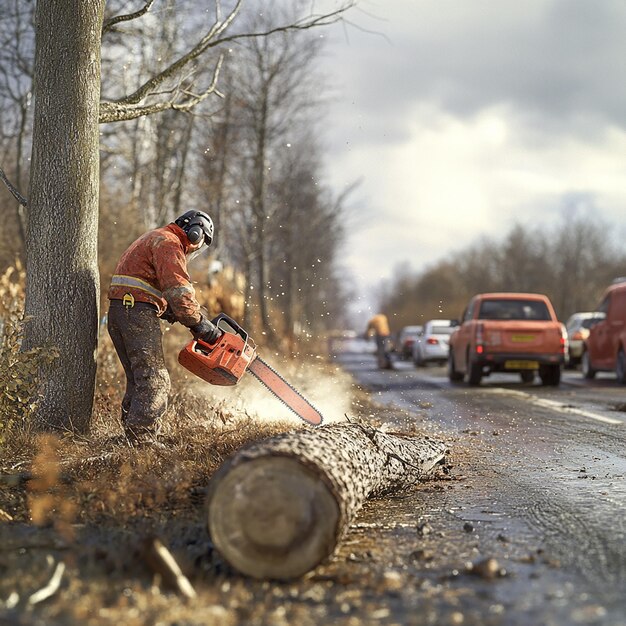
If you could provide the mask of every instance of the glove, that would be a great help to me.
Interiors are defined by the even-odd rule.
[[[170,324],[174,324],[177,320],[172,309],[169,303],[165,311],[161,316],[161,320],[162,319],[166,321]]]
[[[222,333],[214,324],[205,318],[203,316],[198,323],[190,328],[195,340],[200,340],[206,343],[211,344],[215,343],[221,337]]]

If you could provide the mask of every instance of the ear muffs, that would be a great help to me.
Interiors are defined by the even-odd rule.
[[[189,241],[193,246],[203,240],[204,234],[202,229],[200,225],[195,225],[186,230],[187,237]]]

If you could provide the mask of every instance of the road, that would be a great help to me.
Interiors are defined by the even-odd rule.
[[[494,375],[484,379],[480,387],[449,383],[444,367],[415,368],[410,362],[395,362],[393,370],[376,370],[373,356],[357,341],[336,356],[338,361],[377,402],[387,408],[391,421],[427,425],[451,441],[452,477],[457,479],[444,494],[431,494],[421,517],[445,539],[432,538],[429,548],[434,554],[444,553],[444,559],[431,558],[420,564],[426,573],[433,562],[440,580],[447,577],[445,567],[454,567],[448,576],[461,578],[473,591],[469,594],[458,593],[459,623],[546,624],[626,624],[626,390],[608,374],[587,382],[578,371],[566,371],[558,388],[523,383],[516,375]],[[468,558],[474,563],[493,557],[500,568],[497,577],[485,572],[468,583],[467,566],[454,568],[455,559]],[[405,520],[411,511],[399,509],[398,517]]]

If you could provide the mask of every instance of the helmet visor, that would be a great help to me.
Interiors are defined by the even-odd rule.
[[[204,240],[203,241],[198,249],[191,251],[186,254],[187,262],[188,264],[197,258],[201,255],[208,251],[208,246]]]

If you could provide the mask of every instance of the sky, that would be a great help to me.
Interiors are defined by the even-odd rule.
[[[514,223],[551,225],[575,213],[611,224],[612,234],[626,238],[626,1],[614,0],[361,0],[348,19],[353,24],[328,30],[324,67],[330,97],[325,123],[327,179],[337,194],[359,180],[347,203],[350,213],[345,267],[355,276],[365,306],[369,307],[379,284],[405,263],[416,273],[483,236],[502,237]]]

